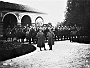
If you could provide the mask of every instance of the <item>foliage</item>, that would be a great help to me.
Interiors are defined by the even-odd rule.
[[[89,25],[90,21],[90,0],[68,0],[67,3],[66,12],[64,25],[69,26],[74,26],[76,23],[76,25],[84,28],[83,32],[89,36],[90,36],[90,29],[89,31],[90,27],[90,23]]]
[[[76,24],[76,25],[80,26],[84,26],[84,27],[88,26],[90,17],[90,1],[88,0],[68,0],[67,3],[66,13],[65,17],[65,21],[64,25],[71,25],[72,26]]]

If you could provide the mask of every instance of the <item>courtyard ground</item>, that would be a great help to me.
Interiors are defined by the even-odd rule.
[[[37,46],[37,45],[34,46],[38,48],[33,52],[20,56],[15,58],[0,62],[0,68],[90,68],[90,44],[86,44],[78,43],[67,41],[57,41],[56,41],[54,46],[53,44],[53,50],[49,50],[49,46],[48,46],[46,42],[45,45],[45,46],[47,50],[45,51],[42,47],[42,51],[40,51],[40,50]]]

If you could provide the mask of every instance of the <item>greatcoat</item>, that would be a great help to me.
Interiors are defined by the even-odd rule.
[[[45,47],[45,36],[43,32],[38,32],[36,36],[38,39],[37,43],[37,47]]]
[[[48,41],[48,45],[54,45],[54,36],[55,36],[54,32],[49,32],[47,33]]]

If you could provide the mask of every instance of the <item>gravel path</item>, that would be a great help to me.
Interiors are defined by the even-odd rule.
[[[8,60],[3,62],[0,63],[2,63],[1,67],[4,68],[90,68],[90,45],[88,44],[72,43],[71,43],[68,41],[58,41],[60,42],[55,42],[55,45],[53,45],[53,50],[50,51],[48,46],[46,42],[46,49],[47,49],[45,52],[43,48],[43,51],[40,51],[39,48],[35,49],[37,50],[33,52],[19,57],[17,57],[13,59]]]

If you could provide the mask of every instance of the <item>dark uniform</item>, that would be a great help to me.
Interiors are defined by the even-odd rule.
[[[36,37],[38,38],[37,45],[37,47],[40,47],[40,51],[41,51],[41,47],[44,47],[44,50],[46,50],[45,47],[45,38],[44,34],[41,30],[37,33]]]
[[[52,45],[54,45],[54,37],[55,35],[53,31],[52,33],[51,29],[47,34],[48,40],[48,44],[50,48],[49,50],[52,50]]]

